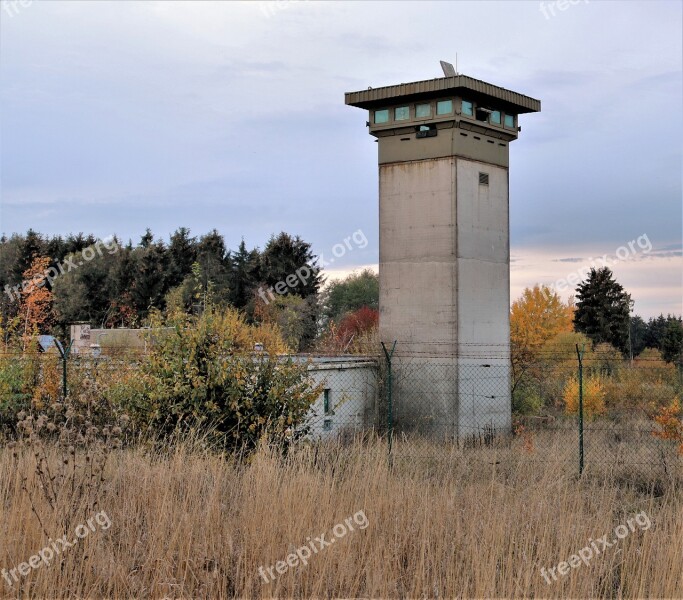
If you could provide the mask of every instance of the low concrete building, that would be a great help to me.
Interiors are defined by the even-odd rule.
[[[126,351],[139,352],[144,352],[148,345],[150,328],[91,328],[90,323],[82,322],[71,324],[70,329],[71,352],[76,355],[97,356],[101,353],[108,354],[122,353]]]
[[[309,373],[315,382],[324,386],[323,392],[312,407],[309,424],[311,437],[324,439],[356,433],[364,429],[375,427],[381,417],[378,413],[378,365],[376,359],[356,356],[330,357],[298,357],[309,362]]]

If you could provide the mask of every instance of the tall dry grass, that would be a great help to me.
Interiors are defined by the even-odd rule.
[[[120,598],[347,597],[402,598],[434,597],[683,598],[683,489],[672,480],[648,478],[648,472],[579,478],[562,461],[532,462],[515,449],[485,449],[454,453],[448,461],[425,460],[425,448],[417,448],[413,460],[407,447],[391,471],[387,464],[385,443],[379,441],[337,446],[303,447],[283,458],[265,448],[241,465],[186,446],[162,453],[139,448],[117,451],[110,457],[96,508],[111,518],[111,528],[96,530],[49,566],[42,565],[11,587],[0,578],[4,598]],[[0,569],[12,569],[49,544],[21,484],[23,474],[39,514],[55,516],[44,524],[54,537],[74,533],[59,531],[59,514],[67,507],[46,507],[35,476],[33,454],[22,449],[15,460],[7,448],[0,451]],[[653,524],[648,531],[637,530],[613,547],[548,586],[539,571],[553,566],[644,510]],[[258,568],[271,566],[315,537],[362,510],[369,522],[311,557],[307,566],[292,568],[269,584],[259,577]],[[50,450],[50,461],[58,461],[57,452]],[[85,505],[79,518],[89,517]]]

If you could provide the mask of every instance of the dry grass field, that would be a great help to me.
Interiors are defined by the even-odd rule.
[[[453,454],[449,460],[426,460],[424,448],[403,448],[403,459],[388,467],[384,441],[297,448],[284,458],[266,449],[240,464],[188,447],[162,452],[141,447],[111,452],[102,482],[86,476],[65,477],[51,508],[35,467],[35,456],[26,448],[0,450],[0,560],[2,598],[251,598],[266,597],[481,598],[504,597],[591,598],[683,598],[683,487],[674,480],[644,470],[594,474],[588,470],[581,479],[564,461],[531,461],[519,448],[479,449]],[[541,574],[583,550],[606,534],[611,541],[618,526],[634,525],[635,514],[642,520],[610,547],[547,583]],[[26,577],[15,569],[45,548],[54,550],[50,565],[35,559]],[[92,483],[96,506],[85,505],[89,494],[69,489],[69,481]],[[89,518],[91,527],[72,547],[60,548],[54,540],[64,535],[73,542]],[[303,547],[313,548],[305,566],[290,556]],[[51,471],[56,473],[61,457],[55,448],[47,450]],[[330,544],[320,549],[315,541],[322,533]],[[89,468],[83,455],[76,462]],[[644,514],[651,526],[642,528]],[[67,513],[69,529],[63,530]],[[74,496],[82,503],[74,508]]]

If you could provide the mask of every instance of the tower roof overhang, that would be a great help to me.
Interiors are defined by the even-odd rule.
[[[438,98],[449,95],[465,95],[479,102],[490,102],[496,106],[517,114],[536,112],[541,111],[541,102],[537,99],[463,75],[457,75],[453,77],[446,77],[369,89],[345,94],[345,104],[365,109],[372,109],[402,102],[410,102]]]

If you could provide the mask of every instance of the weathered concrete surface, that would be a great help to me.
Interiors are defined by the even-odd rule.
[[[506,168],[455,156],[380,165],[380,336],[385,341],[397,340],[397,359],[396,412],[398,426],[431,434],[460,437],[481,432],[485,428],[503,429],[510,425],[509,366],[509,277],[508,172]],[[479,185],[479,173],[488,174],[488,185]]]
[[[462,75],[348,92],[344,102],[368,111],[368,132],[377,138],[380,188],[380,334],[385,343],[397,340],[396,425],[435,435],[457,436],[478,435],[485,429],[504,429],[510,426],[509,285],[509,242],[508,189],[509,144],[519,136],[518,115],[542,110],[539,100]]]

